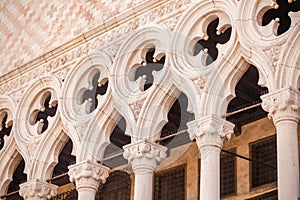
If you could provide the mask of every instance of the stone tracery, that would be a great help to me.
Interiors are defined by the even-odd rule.
[[[55,132],[64,128],[74,143],[76,153],[83,152],[84,148],[93,151],[87,151],[78,157],[80,161],[89,158],[103,159],[100,155],[108,144],[113,125],[115,125],[121,114],[127,121],[126,134],[131,136],[134,141],[145,139],[156,140],[159,136],[159,132],[167,119],[167,112],[181,90],[186,93],[190,104],[188,109],[194,111],[197,120],[221,109],[217,114],[224,114],[220,107],[227,101],[228,96],[234,95],[233,87],[234,81],[244,69],[243,64],[236,63],[236,61],[245,60],[251,63],[262,62],[266,58],[265,65],[269,67],[269,63],[274,63],[268,51],[273,48],[284,44],[285,36],[267,38],[260,27],[258,31],[251,25],[246,31],[250,29],[254,36],[246,37],[250,34],[239,31],[236,27],[250,25],[245,22],[249,15],[237,16],[230,12],[232,7],[237,6],[235,1],[227,4],[221,1],[216,1],[217,4],[198,2],[184,13],[175,28],[174,34],[158,25],[147,26],[140,28],[133,34],[128,36],[126,40],[119,49],[113,49],[110,56],[105,48],[88,53],[85,59],[80,61],[69,71],[63,82],[57,80],[52,88],[42,88],[50,82],[39,82],[43,86],[38,89],[33,83],[34,92],[26,91],[18,106],[17,119],[22,124],[28,113],[24,114],[22,108],[34,107],[36,109],[30,111],[29,124],[36,127],[35,132],[28,130],[26,124],[11,128],[18,133],[15,137],[18,145],[22,151],[26,151],[22,146],[21,142],[35,143],[37,150],[40,142],[34,140],[47,134],[48,129],[53,130],[53,126],[59,124]],[[196,58],[192,58],[188,54],[191,49],[191,38],[194,38],[192,44],[198,43],[203,46],[202,50],[208,49],[208,55],[213,51],[212,60],[206,59],[204,64],[199,62],[198,49],[194,53]],[[261,84],[272,85],[271,91],[278,89],[274,73],[268,73],[266,69],[262,74],[263,65],[259,66],[260,76],[267,80]],[[225,34],[227,38],[213,41],[214,45],[210,46],[206,41],[219,35],[211,36],[206,29],[210,29],[211,25],[221,33]],[[154,65],[150,71],[151,77],[143,77],[146,73],[143,65]],[[252,3],[241,2],[241,9],[250,5],[252,14],[256,12]],[[38,104],[31,104],[31,97],[42,97]],[[212,12],[219,18],[219,25],[210,17]],[[93,144],[93,138],[97,138],[99,144],[88,149]],[[270,15],[271,11],[265,10],[263,18]],[[284,32],[285,28],[279,28],[277,36]],[[60,119],[60,109],[57,105],[62,106],[63,115]],[[33,159],[35,154],[35,146],[30,154]],[[200,11],[206,11],[202,16],[196,16]],[[282,62],[282,57],[275,58],[276,62]],[[268,1],[261,1],[260,8],[262,4],[268,5]],[[264,19],[262,25],[267,25],[268,19]],[[8,129],[10,129],[11,121],[7,121]],[[64,65],[67,61],[61,60],[60,65]],[[292,17],[291,24],[296,24]],[[21,130],[22,128],[26,130],[24,134]],[[29,141],[25,138],[35,138]],[[217,93],[225,89],[224,93]],[[281,53],[275,50],[275,54]],[[62,96],[59,95],[62,88]],[[297,1],[291,4],[296,5]],[[224,46],[215,43],[225,44]],[[63,127],[60,123],[64,123]]]

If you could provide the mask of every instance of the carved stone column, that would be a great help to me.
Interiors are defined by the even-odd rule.
[[[41,200],[51,199],[51,197],[53,197],[57,194],[57,190],[58,186],[52,184],[42,180],[37,179],[33,179],[35,180],[32,180],[22,184],[20,184],[20,188],[19,193],[25,200]]]
[[[155,170],[159,162],[166,157],[167,148],[151,141],[142,140],[137,142],[124,146],[124,156],[132,166],[133,171],[135,175],[134,192],[134,200],[152,200],[153,173]]]
[[[69,168],[69,172],[68,172],[70,179],[71,182],[75,182],[77,191],[78,191],[78,200],[94,200],[100,184],[104,184],[106,180],[109,175],[108,174],[109,168],[100,164],[87,160],[83,161],[75,164],[68,167]]]
[[[269,112],[269,118],[273,118],[274,123],[276,127],[277,137],[277,150],[278,190],[278,194],[279,200],[294,199],[298,199],[299,195],[299,175],[298,140],[298,136],[297,129],[298,131],[299,113],[299,107],[300,103],[299,99],[300,95],[299,91],[295,90],[291,88],[285,88],[273,93],[264,95],[261,97],[263,101],[262,105],[263,109]]]
[[[234,124],[222,119],[215,116],[209,116],[201,119],[193,121],[188,123],[188,131],[190,135],[191,140],[197,139],[196,140],[200,153],[201,164],[200,181],[200,200],[220,200],[220,152],[225,138],[229,138],[233,132]]]

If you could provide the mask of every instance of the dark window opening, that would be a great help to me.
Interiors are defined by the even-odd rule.
[[[277,181],[277,154],[276,135],[269,137],[261,140],[254,143],[250,144],[251,154],[252,159],[255,160],[260,161],[258,162],[251,162],[251,187],[257,187],[265,184],[272,183]],[[267,164],[267,165],[274,166],[274,168],[273,168],[262,166],[259,162]]]
[[[293,1],[290,3],[289,4],[288,0],[276,0],[278,7],[277,9],[274,8],[269,10],[265,12],[262,18],[262,26],[264,26],[268,24],[273,20],[275,20],[279,19],[279,25],[276,31],[278,36],[288,31],[291,25],[291,19],[289,15],[290,12],[298,12],[300,9],[300,1]]]
[[[9,186],[7,194],[9,195],[6,198],[6,200],[23,200],[23,198],[19,195],[18,190],[20,189],[19,185],[26,182],[27,180],[27,176],[24,172],[25,165],[25,161],[22,159],[18,165],[13,175],[13,179]]]
[[[236,157],[235,155],[222,152],[220,158],[220,183],[221,197],[222,197],[234,194],[236,193]],[[233,150],[228,150],[231,152],[235,153],[235,149]]]
[[[3,116],[0,129],[0,151],[3,147],[5,142],[4,140],[4,136],[9,136],[12,128],[12,123],[11,123],[7,121],[8,119],[8,114],[5,112],[0,115]]]
[[[187,127],[186,123],[190,121],[194,120],[194,114],[187,111],[188,104],[188,100],[186,95],[183,93],[181,93],[173,104],[171,108],[168,113],[168,122],[163,126],[160,137],[163,138],[170,136],[170,135],[187,129]],[[168,145],[169,149],[171,147],[175,147],[190,142],[190,140],[187,132],[185,132],[185,133],[170,137],[161,141],[160,142],[161,145]]]
[[[235,128],[234,130],[236,135],[241,134],[241,126],[250,123],[267,116],[267,112],[264,111],[260,105],[262,101],[260,97],[262,95],[268,93],[268,89],[266,87],[262,87],[258,85],[259,74],[257,69],[251,64],[247,70],[238,82],[235,88],[236,97],[230,101],[227,110],[226,119],[231,122],[235,124]]]
[[[131,180],[130,175],[125,172],[120,171],[116,171],[112,173],[111,173],[108,178],[105,184],[101,185],[96,197],[96,200],[130,200],[131,198]]]
[[[68,171],[68,166],[69,166],[76,163],[76,157],[72,155],[71,154],[73,148],[73,144],[71,140],[72,139],[69,139],[62,150],[59,156],[58,160],[58,164],[55,166],[51,182],[52,183],[56,185],[61,186],[70,183],[69,178],[70,177],[66,174],[69,170]]]
[[[114,168],[121,165],[128,163],[128,162],[123,156],[123,147],[131,142],[131,140],[130,136],[126,135],[125,136],[126,126],[126,122],[125,120],[122,116],[118,123],[115,127],[111,134],[110,139],[111,143],[106,147],[104,154],[104,158],[102,162],[102,164],[107,166],[111,168]]]
[[[108,84],[109,83],[108,79],[104,79],[103,82],[103,83],[99,80],[100,76],[100,72],[98,72],[93,76],[92,83],[92,89],[88,89],[84,92],[82,97],[81,104],[82,104],[86,101],[90,102],[89,103],[88,105],[89,107],[89,111],[90,113],[94,111],[97,107],[98,105],[98,101],[97,96],[99,95],[103,96],[107,92]]]
[[[155,48],[150,48],[146,54],[145,60],[143,62],[142,60],[141,66],[140,66],[136,69],[134,82],[135,81],[140,77],[144,77],[145,75],[146,80],[144,86],[143,85],[143,90],[145,91],[150,88],[153,84],[154,80],[153,71],[161,71],[164,65],[165,61],[165,56],[163,56],[158,60],[157,60],[153,57],[155,52]]]
[[[185,175],[186,177],[185,169],[185,165],[182,165],[167,171],[159,173],[154,174],[154,200],[184,200],[186,199],[185,188]]]
[[[208,25],[207,30],[207,39],[202,39],[197,42],[194,48],[194,55],[196,55],[201,51],[203,51],[208,54],[207,59],[206,57],[205,65],[209,65],[210,64],[216,60],[218,56],[218,53],[217,44],[224,44],[229,41],[231,34],[232,29],[231,27],[227,28],[222,32],[218,31],[217,29],[219,22],[219,18],[217,18]]]

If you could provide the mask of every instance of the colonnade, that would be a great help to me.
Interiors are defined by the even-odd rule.
[[[279,200],[294,199],[298,199],[299,195],[299,166],[298,143],[299,101],[300,95],[299,91],[289,88],[284,88],[274,93],[268,94],[262,96],[263,101],[262,105],[265,110],[269,112],[269,117],[273,118],[276,129],[277,140],[278,170],[278,188]],[[188,129],[191,139],[196,139],[200,154],[201,164],[200,195],[201,200],[220,200],[220,153],[224,139],[230,139],[234,125],[223,119],[213,116],[208,116],[188,123]],[[148,140],[140,140],[124,146],[124,156],[131,165],[135,176],[134,191],[134,200],[152,200],[152,196],[153,174],[159,162],[165,158],[167,148],[152,141]],[[108,175],[109,168],[94,162],[87,160],[75,164],[69,167],[69,172],[70,180],[75,182],[79,200],[93,200],[100,185],[104,183]],[[20,194],[25,200],[46,199],[56,194],[57,186],[41,180],[33,180],[20,185]]]

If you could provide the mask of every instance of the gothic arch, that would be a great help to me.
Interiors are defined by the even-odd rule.
[[[290,86],[294,86],[296,82],[299,90],[299,86],[300,72],[299,68],[300,62],[300,53],[299,49],[300,41],[300,30],[299,26],[295,26],[290,30],[290,34],[288,39],[284,45],[282,47],[282,53],[281,51],[280,56],[278,59],[278,69],[276,73],[277,87],[277,88],[281,88]]]
[[[114,105],[116,109],[125,119],[127,123],[126,134],[132,137],[133,140],[148,139],[157,139],[159,132],[166,121],[167,113],[165,109],[166,108],[171,106],[178,92],[172,85],[172,79],[169,67],[170,47],[169,49],[171,35],[169,31],[162,26],[158,25],[149,25],[135,31],[124,41],[116,56],[113,67],[112,81]],[[153,65],[160,62],[164,59],[163,66],[160,70],[151,72],[153,76],[152,86],[146,90],[142,88],[146,82],[147,77],[141,76],[135,78],[138,68],[153,62]],[[150,61],[147,55],[151,52],[152,52]]]
[[[66,132],[73,142],[77,162],[88,159],[96,161],[101,159],[106,146],[109,144],[109,136],[114,126],[117,115],[112,105],[111,90],[111,78],[110,74],[112,61],[112,57],[105,51],[100,49],[96,49],[84,59],[77,64],[67,75],[62,91],[63,95],[61,99],[63,124],[65,124]]]
[[[35,178],[45,180],[51,177],[52,170],[55,164],[55,147],[66,137],[62,132],[63,129],[60,117],[60,105],[58,105],[58,100],[60,95],[61,83],[59,79],[56,76],[50,75],[48,76],[44,76],[32,83],[30,87],[25,92],[18,106],[16,114],[16,121],[18,122],[15,127],[16,135],[15,133],[16,142],[23,155],[26,155],[25,160],[27,163],[25,170],[28,176],[28,180]]]
[[[15,140],[13,139],[9,141],[9,145],[7,145],[5,149],[2,149],[0,156],[0,196],[5,195],[7,192],[10,182],[12,181],[13,175],[18,165],[22,158],[22,157],[18,150],[17,151],[17,146]]]

